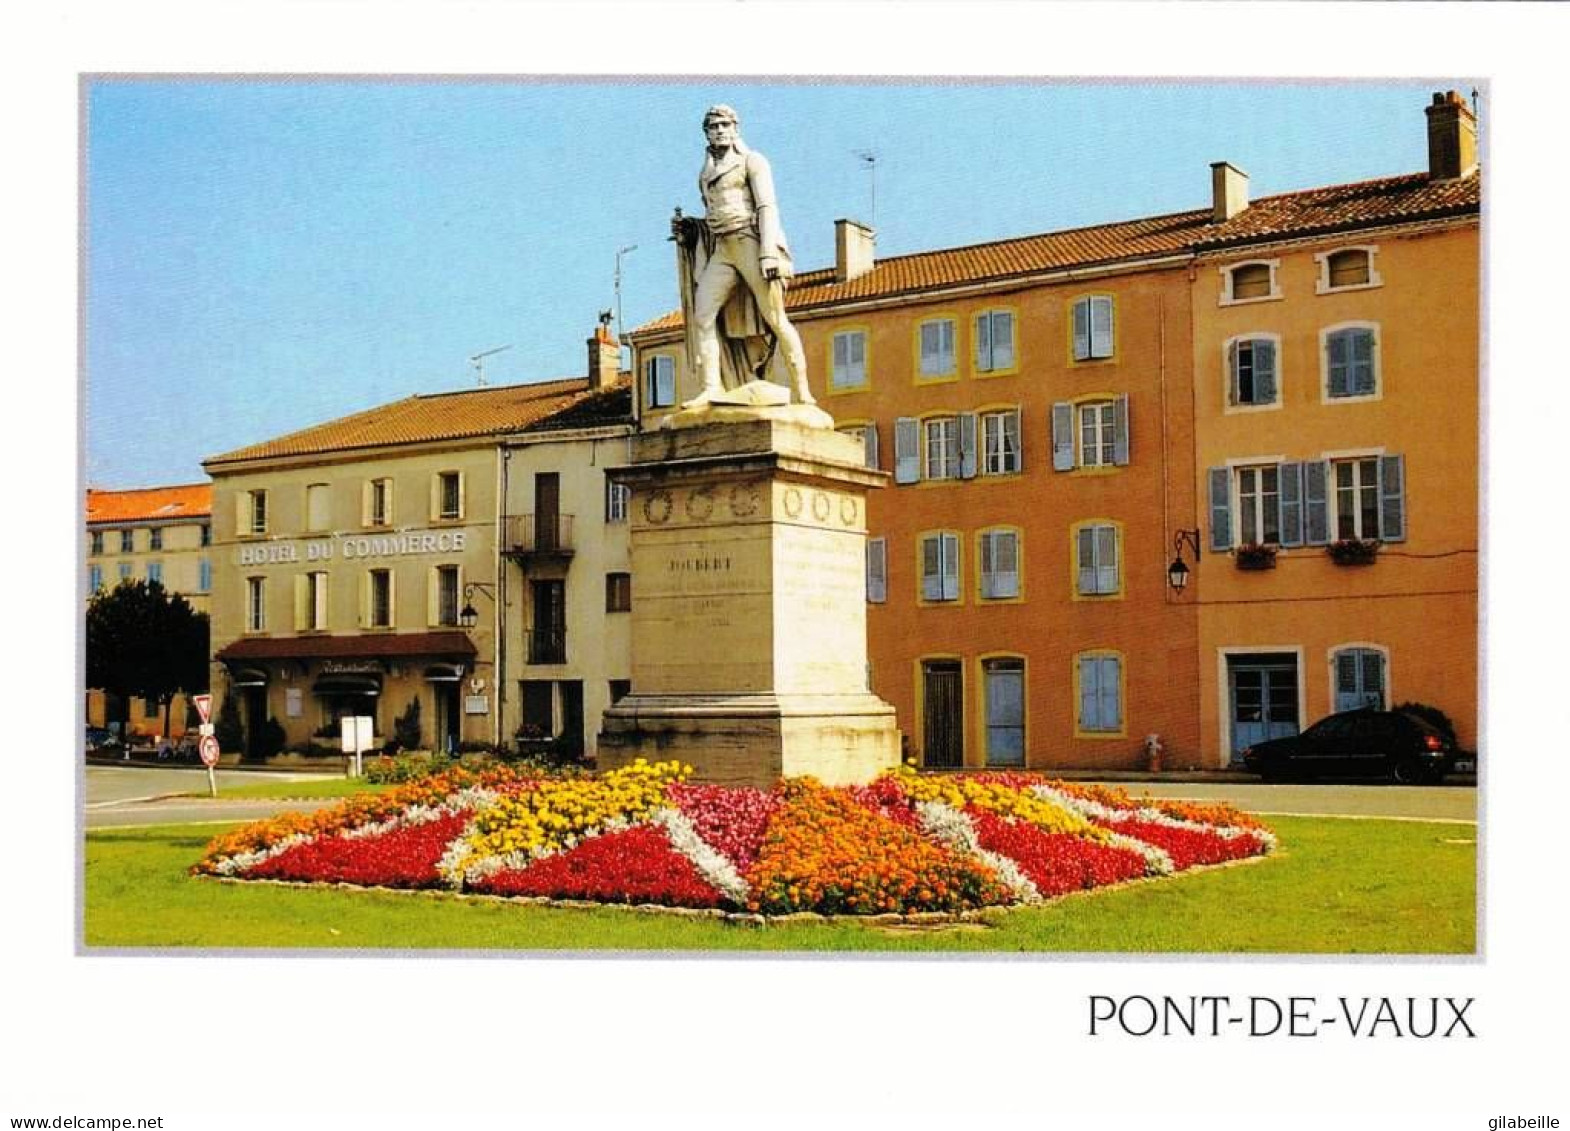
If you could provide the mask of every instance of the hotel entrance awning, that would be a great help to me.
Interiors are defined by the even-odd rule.
[[[405,658],[415,657],[458,660],[471,659],[478,652],[466,633],[454,630],[410,633],[244,638],[232,642],[217,652],[214,659],[231,664],[238,661]]]

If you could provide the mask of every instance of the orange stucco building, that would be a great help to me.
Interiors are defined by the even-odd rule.
[[[1419,700],[1446,711],[1465,745],[1476,743],[1478,485],[1479,185],[1472,114],[1453,92],[1427,108],[1431,167],[1423,172],[1248,201],[1248,176],[1223,161],[1212,168],[1209,208],[881,260],[864,225],[839,220],[835,267],[795,276],[786,303],[805,344],[813,392],[841,428],[863,436],[867,462],[891,475],[868,503],[868,627],[871,689],[897,707],[909,754],[928,766],[1124,767],[1145,764],[1144,737],[1159,734],[1169,765],[1223,767],[1253,736],[1291,732],[1338,708]],[[676,313],[633,331],[639,416],[647,428],[697,392]],[[1183,588],[1168,580],[1175,555],[1188,570]]]

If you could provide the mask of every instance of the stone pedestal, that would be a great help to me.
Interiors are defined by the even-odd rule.
[[[632,492],[629,508],[633,590],[631,693],[605,713],[597,761],[610,769],[640,757],[690,762],[701,780],[767,786],[780,777],[811,774],[830,784],[864,782],[899,761],[894,708],[867,690],[865,606],[865,494],[888,476],[863,466],[861,443],[820,425],[821,411],[798,405],[745,409],[709,405],[690,424],[634,437],[632,464],[611,473]]]

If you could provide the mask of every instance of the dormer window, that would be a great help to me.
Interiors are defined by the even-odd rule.
[[[1323,294],[1339,291],[1372,288],[1383,284],[1375,264],[1376,247],[1360,246],[1316,254],[1315,258],[1319,266],[1319,277],[1316,283],[1316,293]]]
[[[1276,277],[1279,260],[1246,262],[1221,268],[1223,283],[1221,305],[1281,298]]]

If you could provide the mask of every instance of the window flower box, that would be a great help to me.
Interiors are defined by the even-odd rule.
[[[1252,543],[1238,546],[1234,551],[1234,555],[1236,567],[1241,570],[1266,570],[1275,568],[1278,548],[1273,545]]]
[[[1327,554],[1335,564],[1345,566],[1360,566],[1372,564],[1376,559],[1380,543],[1372,539],[1343,539],[1330,543],[1327,547]]]

